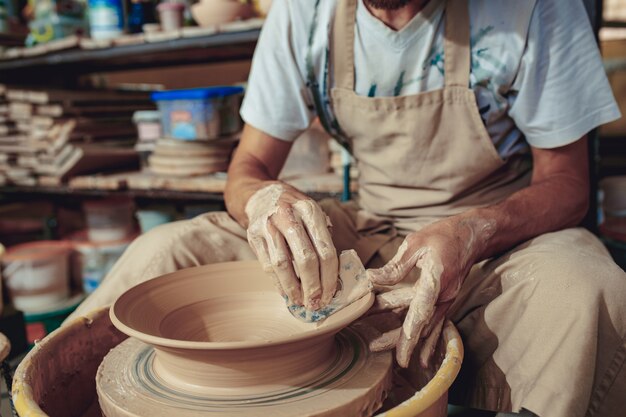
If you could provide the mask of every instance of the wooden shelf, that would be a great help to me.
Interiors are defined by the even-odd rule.
[[[195,64],[202,64],[251,59],[261,28],[244,29],[224,31],[206,35],[182,37],[176,39],[89,49],[73,48],[33,56],[0,60],[0,81],[7,83],[25,83],[32,85],[35,79],[48,85],[60,79],[68,79],[84,74],[103,72]]]
[[[226,181],[224,177],[210,177],[174,178],[155,176],[149,173],[141,172],[130,172],[117,174],[76,177],[67,185],[43,186],[8,186],[0,187],[0,200],[24,200],[45,199],[58,200],[70,197],[79,198],[119,196],[125,196],[138,199],[177,202],[223,202],[223,191]],[[331,173],[327,174],[304,177],[287,180],[287,182],[316,199],[333,198],[340,199],[343,191],[342,179],[337,175]],[[357,185],[352,183],[352,192],[357,191]]]
[[[116,190],[94,189],[81,189],[69,187],[70,186],[62,186],[47,187],[39,186],[7,186],[0,188],[0,199],[14,200],[17,199],[40,199],[48,197],[52,199],[68,197],[87,198],[94,197],[125,196],[135,198],[154,200],[219,202],[223,202],[223,197],[222,193],[212,193],[186,192],[167,190]]]

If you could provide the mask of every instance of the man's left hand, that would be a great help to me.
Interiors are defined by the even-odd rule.
[[[408,234],[394,258],[381,268],[368,270],[368,277],[375,285],[384,286],[394,285],[400,282],[415,268],[419,270],[419,278],[412,288],[404,288],[381,294],[377,298],[377,308],[385,310],[403,308],[409,308],[402,328],[383,335],[382,340],[397,336],[396,349],[396,356],[398,364],[403,367],[407,367],[413,352],[419,341],[423,340],[420,353],[420,362],[425,368],[431,358],[440,335],[446,313],[458,294],[462,283],[476,260],[476,256],[484,242],[495,232],[495,225],[491,222],[479,219],[451,217],[432,224],[419,231]],[[372,345],[376,350],[376,341]]]

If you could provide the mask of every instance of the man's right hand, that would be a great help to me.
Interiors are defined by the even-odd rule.
[[[334,295],[338,278],[338,257],[329,231],[330,221],[318,204],[309,197],[286,184],[269,181],[267,186],[261,188],[252,195],[245,206],[245,211],[249,223],[247,233],[249,242],[266,272],[273,276],[281,295],[287,296],[290,304],[303,305],[310,310],[316,310],[328,304]]]

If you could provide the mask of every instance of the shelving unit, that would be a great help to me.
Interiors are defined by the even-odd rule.
[[[56,87],[74,87],[81,76],[97,73],[108,73],[131,70],[163,68],[251,60],[263,21],[252,20],[234,23],[214,28],[188,28],[166,36],[128,35],[118,41],[94,43],[88,39],[67,39],[43,46],[38,50],[19,48],[7,51],[0,59],[0,83],[35,86],[43,88]],[[0,188],[0,198],[6,201],[26,201],[45,198],[61,203],[67,199],[71,200],[113,196],[125,196],[144,201],[165,202],[209,202],[222,204],[223,181],[213,187],[214,191],[182,189],[132,189],[127,186],[118,187],[114,189],[77,187],[72,185],[6,186]]]

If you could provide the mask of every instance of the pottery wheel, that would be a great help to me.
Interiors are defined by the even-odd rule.
[[[368,349],[363,337],[354,329],[349,327],[337,334],[335,340],[334,358],[325,369],[305,383],[248,395],[233,389],[232,394],[216,396],[185,392],[171,385],[156,372],[154,367],[155,351],[152,347],[132,337],[114,348],[105,358],[99,368],[96,379],[99,401],[105,417],[150,417],[170,416],[187,417],[212,414],[240,417],[264,416],[281,417],[294,416],[311,417],[344,415],[349,416],[371,416],[380,406],[391,384],[391,373],[392,357],[390,352],[372,354]]]

